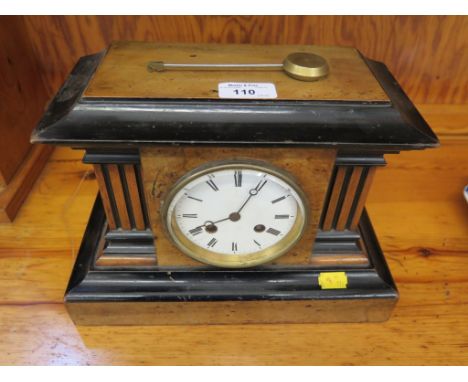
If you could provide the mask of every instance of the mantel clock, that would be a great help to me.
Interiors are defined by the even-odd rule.
[[[438,146],[436,137],[384,65],[365,58],[355,48],[311,46],[169,45],[133,42],[115,42],[104,52],[81,58],[50,105],[32,136],[32,142],[62,145],[85,150],[84,163],[93,164],[99,190],[65,296],[68,311],[77,324],[166,324],[381,321],[387,319],[399,296],[364,207],[375,169],[385,165],[384,154]]]

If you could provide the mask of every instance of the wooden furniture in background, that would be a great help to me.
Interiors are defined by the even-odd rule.
[[[468,57],[468,16],[462,16],[26,16],[24,22],[41,69],[44,74],[50,95],[55,93],[79,57],[105,49],[111,41],[124,40],[152,41],[162,43],[184,42],[190,43],[301,44],[354,46],[367,57],[385,63],[412,100],[417,103],[468,103],[468,74],[466,70]]]
[[[13,220],[36,179],[47,161],[52,148],[44,146],[32,146],[29,142],[31,132],[44,110],[44,106],[48,98],[48,94],[43,82],[40,68],[34,55],[33,50],[23,19],[16,17],[2,17],[0,21],[0,164],[0,222],[7,222]]]

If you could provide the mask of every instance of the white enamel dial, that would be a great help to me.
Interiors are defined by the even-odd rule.
[[[166,213],[166,225],[172,238],[183,252],[205,263],[228,267],[245,267],[264,263],[282,254],[294,244],[299,238],[305,223],[305,202],[297,186],[286,175],[262,166],[238,163],[230,163],[226,165],[216,165],[211,168],[205,168],[197,174],[196,172],[176,186],[170,199]]]

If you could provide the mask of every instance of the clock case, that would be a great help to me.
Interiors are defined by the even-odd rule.
[[[384,100],[246,100],[86,96],[86,90],[107,52],[102,52],[81,58],[51,103],[32,135],[32,142],[67,146],[86,150],[83,162],[93,164],[100,189],[90,217],[65,295],[66,306],[75,323],[85,325],[131,325],[164,324],[323,322],[351,322],[382,321],[388,319],[398,298],[398,293],[364,206],[375,168],[385,165],[384,154],[396,154],[400,151],[436,147],[439,141],[383,63],[359,56],[388,98]],[[327,186],[321,205],[311,257],[321,261],[258,266],[246,269],[224,269],[198,264],[178,264],[174,267],[159,267],[156,260],[160,255],[155,247],[144,172],[141,168],[141,152],[153,147],[196,147],[203,150],[230,148],[245,149],[254,152],[256,148],[333,151],[333,166],[326,180]],[[347,280],[345,287],[327,286],[319,283],[319,275],[345,272]],[[301,86],[301,82],[291,79],[293,86]]]

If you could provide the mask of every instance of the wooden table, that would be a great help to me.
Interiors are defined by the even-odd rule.
[[[468,183],[468,113],[465,105],[449,106],[421,105],[423,114],[441,137],[442,148],[387,156],[388,166],[378,171],[367,207],[401,294],[400,300],[391,319],[384,323],[362,324],[324,324],[119,327],[75,327],[69,318],[62,303],[63,294],[97,190],[91,167],[81,163],[82,152],[62,148],[56,149],[32,193],[13,224],[0,224],[0,364],[183,364],[336,364],[343,365],[366,364],[468,364],[468,205],[462,197],[463,186]]]

